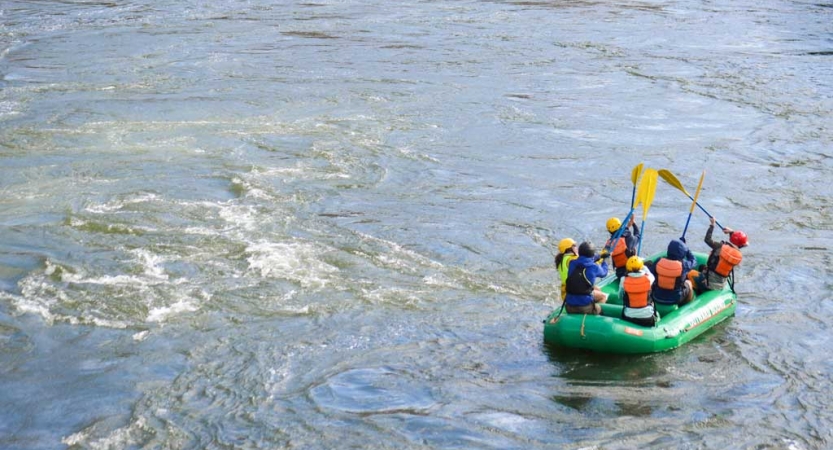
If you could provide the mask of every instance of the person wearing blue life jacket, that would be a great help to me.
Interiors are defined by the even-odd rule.
[[[674,239],[668,244],[666,256],[658,260],[650,268],[655,277],[651,294],[654,301],[661,304],[675,304],[680,305],[690,302],[693,298],[692,282],[687,279],[688,272],[695,267],[697,262],[695,257],[686,244],[681,239]]]
[[[601,315],[601,304],[607,301],[608,296],[595,285],[597,279],[608,275],[608,266],[604,257],[596,254],[594,245],[589,242],[582,242],[578,249],[578,257],[570,262],[566,282],[565,308],[568,313]]]

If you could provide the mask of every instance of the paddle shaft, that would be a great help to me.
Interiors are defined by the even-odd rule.
[[[645,224],[650,206],[653,200],[656,188],[658,175],[658,171],[649,167],[645,172],[640,183],[640,192],[641,190],[640,198],[643,210],[643,215],[641,229],[637,251],[637,256],[641,254],[641,247],[645,230]]]
[[[695,202],[696,204],[700,209],[702,211],[710,218],[714,217],[706,210],[702,207],[699,202]],[[720,229],[724,228],[719,222],[715,221],[717,225]],[[692,197],[687,193],[685,194],[693,201],[695,201],[693,197]]]
[[[644,233],[644,231],[643,230],[641,234],[640,232],[640,237],[638,245],[637,254],[637,256],[641,254],[642,237],[642,233]],[[641,229],[644,230],[645,225],[645,221],[643,218]]]
[[[681,239],[684,243],[685,241],[685,237],[690,221],[692,214],[690,213],[687,218],[687,219]]]
[[[625,218],[624,222],[608,242],[608,245],[603,248],[609,251],[613,249],[626,228],[627,228],[629,221],[635,210],[636,205],[635,205],[638,181],[642,173],[643,163],[639,163],[632,171],[632,182],[633,186],[632,193],[632,201],[631,199],[632,208]]]
[[[675,175],[666,169],[660,169],[657,174],[662,178],[669,184],[676,188],[682,192],[698,206],[710,219],[714,217],[698,202],[688,193],[679,181]],[[719,222],[715,221],[718,226],[722,229],[724,228]]]
[[[693,200],[687,220],[681,238],[682,241],[685,242],[685,236],[693,213],[694,207],[697,203],[697,198],[699,198],[705,175],[705,169],[701,175]]]
[[[632,216],[635,208],[630,210],[626,217],[624,222],[609,241],[610,245],[603,247],[607,250],[610,251],[615,248],[625,229],[627,229],[629,221]]]

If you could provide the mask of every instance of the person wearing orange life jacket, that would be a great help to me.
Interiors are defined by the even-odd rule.
[[[575,241],[570,238],[563,238],[558,245],[558,253],[555,257],[555,264],[560,276],[561,286],[561,300],[564,301],[567,293],[566,288],[566,281],[570,262],[578,257],[578,247]]]
[[[623,302],[622,318],[636,324],[649,327],[654,326],[659,319],[651,296],[651,287],[654,281],[654,276],[644,264],[643,259],[637,256],[631,256],[626,263],[627,274],[620,279],[619,297]]]
[[[663,304],[676,304],[680,305],[690,302],[693,298],[693,283],[686,277],[696,264],[696,258],[685,243],[679,239],[674,239],[668,245],[665,257],[660,258],[650,268],[656,279],[652,286],[652,297],[655,302]]]
[[[692,271],[689,276],[698,293],[709,290],[719,290],[724,288],[727,279],[735,268],[742,260],[742,255],[740,249],[748,245],[748,236],[742,230],[735,231],[728,227],[722,228],[724,233],[729,235],[729,242],[723,241],[715,242],[712,238],[714,227],[716,220],[712,216],[704,241],[712,249],[705,266],[701,266],[701,272]]]
[[[595,248],[591,242],[582,242],[578,249],[579,256],[569,263],[568,275],[565,283],[566,287],[565,308],[568,313],[601,315],[601,304],[606,302],[608,296],[595,286],[596,279],[608,275],[608,266],[606,261],[595,253]],[[601,259],[601,264],[596,263]]]
[[[606,228],[610,234],[610,238],[604,246],[610,250],[611,260],[612,264],[616,271],[616,276],[620,278],[627,274],[626,263],[629,257],[636,255],[640,236],[640,231],[634,220],[634,216],[632,214],[629,221],[618,240],[615,243],[615,247],[611,248],[614,244],[614,236],[620,228],[622,224],[621,220],[615,217],[609,218],[606,223]]]

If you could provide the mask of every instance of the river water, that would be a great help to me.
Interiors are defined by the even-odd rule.
[[[833,4],[827,0],[693,1],[236,1],[5,1],[0,8],[0,449],[380,448],[697,448],[813,449],[833,446],[831,207],[833,161]],[[559,303],[553,257],[561,237],[604,242],[606,218],[627,214],[632,192],[631,169],[638,164],[671,170],[691,193],[706,170],[700,202],[722,225],[745,230],[752,241],[737,275],[737,314],[679,350],[654,355],[625,357],[558,351],[543,345],[542,321]],[[680,191],[661,183],[648,212],[637,210],[638,223],[644,222],[643,254],[658,251],[684,230],[691,201]],[[693,250],[703,251],[708,217],[696,209],[686,233]]]

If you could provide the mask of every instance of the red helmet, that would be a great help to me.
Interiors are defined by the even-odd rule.
[[[730,242],[740,248],[748,245],[748,237],[746,233],[738,230],[739,231],[733,231],[730,235]]]

